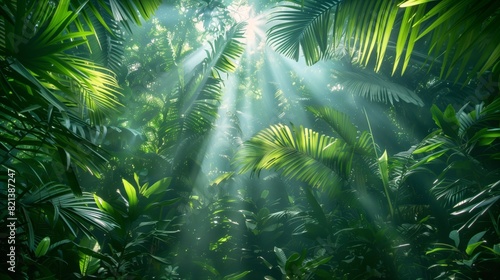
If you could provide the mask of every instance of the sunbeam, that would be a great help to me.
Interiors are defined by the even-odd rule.
[[[237,22],[245,22],[246,24],[245,38],[244,41],[247,46],[247,51],[254,52],[256,48],[261,47],[263,42],[265,42],[265,34],[264,27],[266,22],[264,14],[257,15],[252,5],[244,4],[243,5],[237,4],[233,4],[228,7],[231,17]]]

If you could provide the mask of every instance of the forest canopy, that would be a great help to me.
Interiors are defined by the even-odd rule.
[[[8,257],[0,274],[1,279],[479,279],[498,279],[493,270],[500,262],[500,65],[499,6],[495,0],[153,0],[1,0],[0,7],[0,220],[6,232],[1,235],[1,253]]]

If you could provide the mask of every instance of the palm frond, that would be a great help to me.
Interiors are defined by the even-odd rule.
[[[315,64],[330,49],[345,48],[358,64],[365,66],[372,65],[377,73],[385,62],[393,59],[393,75],[400,66],[402,75],[410,64],[416,49],[424,49],[429,61],[440,64],[440,76],[446,78],[453,74],[456,82],[466,74],[467,80],[491,71],[498,78],[500,74],[500,41],[496,35],[500,20],[496,0],[487,0],[478,2],[474,0],[458,1],[451,0],[431,1],[408,0],[403,2],[391,0],[367,1],[362,0],[326,1],[305,0],[301,4],[296,1],[291,1],[279,6],[279,10],[272,14],[270,22],[275,24],[268,31],[269,42],[279,52],[290,58],[298,60],[301,48],[308,65]],[[328,41],[329,33],[333,33],[333,42]],[[390,43],[394,44],[395,48],[389,48]]]
[[[236,61],[244,53],[244,45],[241,40],[244,38],[245,30],[245,23],[241,23],[234,26],[223,36],[218,37],[213,43],[210,43],[211,51],[207,52],[207,56],[205,60],[205,63],[214,69],[213,76],[220,79],[220,72],[227,73],[234,72],[237,66]]]
[[[388,103],[392,105],[396,102],[402,101],[420,106],[424,105],[422,99],[413,91],[403,86],[390,81],[382,76],[382,74],[372,72],[362,69],[358,69],[355,71],[335,71],[334,74],[338,81],[345,89],[348,93],[355,95],[359,95],[374,101]]]
[[[207,84],[210,86],[215,84],[213,82],[207,83],[210,79],[219,80],[220,82],[220,72],[229,73],[235,70],[235,60],[239,58],[243,52],[243,43],[238,40],[242,38],[245,25],[244,22],[236,25],[223,35],[216,39],[215,43],[211,44],[211,52],[207,52],[207,56],[201,65],[202,67],[200,75],[194,71],[195,75],[190,79],[185,87],[189,91],[183,97],[183,102],[182,111],[186,112],[189,111],[195,100],[197,100],[204,90],[204,85]]]
[[[353,0],[341,1],[335,17],[335,22],[334,31],[336,42],[340,43],[342,38],[349,49],[351,57],[357,57],[358,62],[363,65],[367,65],[375,51],[376,58],[375,71],[380,69],[395,22],[398,9],[393,0],[386,0],[365,2]]]
[[[495,0],[477,2],[472,0],[462,1],[443,0],[436,4],[432,3],[424,3],[420,1],[411,0],[401,3],[400,7],[404,8],[418,5],[427,7],[425,14],[416,13],[412,15],[413,19],[413,27],[420,27],[421,31],[415,41],[425,38],[431,38],[430,47],[428,54],[433,57],[437,57],[443,55],[441,73],[441,77],[448,77],[455,69],[457,74],[457,81],[465,71],[469,71],[468,78],[477,74],[481,75],[487,71],[492,70],[498,75],[498,66],[500,62],[500,42],[495,35],[500,24],[500,17],[498,11],[498,4]],[[465,67],[472,62],[472,70]],[[490,38],[497,38],[493,43]],[[415,43],[410,41],[408,47]],[[397,44],[405,44],[401,40]]]
[[[279,10],[275,11],[271,16],[270,23],[274,25],[267,31],[268,41],[278,52],[297,61],[298,61],[301,49],[307,65],[311,65],[317,62],[323,56],[327,54],[329,43],[329,38],[331,38],[332,16],[334,10],[339,1],[335,0],[319,1],[321,0],[305,0],[299,4],[294,1],[280,6]]]
[[[79,96],[71,100],[80,106],[81,113],[89,114],[92,123],[99,123],[105,113],[111,110],[119,104],[116,99],[118,86],[114,75],[109,70],[80,57],[68,54],[67,51],[86,43],[86,37],[93,33],[85,31],[68,31],[69,26],[74,23],[82,6],[75,11],[69,11],[69,1],[60,1],[55,9],[49,9],[44,13],[19,8],[13,13],[27,17],[39,24],[37,25],[18,20],[12,25],[6,25],[6,31],[16,34],[14,40],[8,40],[3,55],[8,56],[9,65],[12,73],[30,81],[28,85],[39,91],[49,102],[60,110],[64,107],[57,100],[66,100],[65,96],[57,91],[62,92],[68,96]],[[26,29],[33,28],[33,33],[24,34]]]
[[[483,190],[476,194],[472,194],[468,197],[454,205],[455,211],[450,214],[457,216],[466,214],[474,213],[470,219],[467,222],[463,224],[462,229],[466,227],[471,228],[480,217],[489,212],[491,208],[498,204],[500,200],[500,191],[499,189],[500,183],[498,180],[486,186]],[[498,176],[498,174],[491,174],[494,176]]]
[[[375,62],[375,71],[379,71],[387,53],[387,45],[394,36],[396,44],[394,57],[393,74],[403,61],[401,69],[403,74],[408,67],[414,48],[426,39],[427,43],[418,48],[425,47],[430,60],[440,59],[440,76],[445,78],[454,73],[457,82],[466,72],[469,79],[476,76],[476,72],[480,75],[488,71],[494,71],[498,77],[498,69],[500,53],[499,40],[492,42],[490,38],[496,38],[496,26],[500,25],[496,0],[478,2],[473,0],[462,1],[444,0],[440,2],[411,0],[400,3],[392,0],[372,1],[368,2],[353,0],[341,1],[336,15],[334,30],[337,45],[344,40],[350,50],[351,55],[355,57],[359,55],[358,62],[363,65],[368,65],[374,58]],[[397,15],[403,9],[402,17]]]
[[[58,177],[64,174],[69,175],[70,185],[76,194],[82,193],[76,180],[72,180],[72,163],[97,175],[105,162],[104,153],[93,140],[98,140],[100,132],[89,130],[87,123],[82,122],[74,114],[58,111],[53,108],[46,109],[38,106],[29,107],[30,103],[22,102],[15,103],[8,99],[1,98],[5,100],[0,107],[0,137],[2,144],[0,148],[2,155],[0,163],[12,166],[17,162],[25,162],[31,158],[44,162],[52,162],[52,165],[60,164]],[[40,177],[34,169],[23,175],[27,177],[33,170],[33,175]],[[39,182],[44,182],[40,178]]]
[[[88,37],[88,44],[90,47],[90,59],[95,62],[108,68],[116,73],[118,73],[121,69],[124,52],[123,38],[121,29],[117,21],[112,18],[107,13],[102,13],[102,18],[98,19],[95,14],[86,15],[83,11],[81,15],[86,17],[84,19],[92,32],[95,35]],[[107,25],[105,26],[101,23],[101,19]]]
[[[487,106],[478,105],[469,113],[464,113],[465,107],[457,112],[450,105],[443,112],[433,105],[432,112],[433,118],[440,129],[429,135],[413,153],[417,155],[424,154],[411,169],[427,164],[441,163],[442,169],[434,182],[431,190],[438,200],[442,200],[446,206],[454,206],[455,210],[452,214],[456,216],[471,216],[466,222],[462,223],[462,228],[466,226],[471,227],[481,217],[492,209],[499,201],[498,187],[499,183],[497,179],[500,172],[498,161],[500,157],[498,141],[500,137],[500,131],[497,127],[500,119],[500,101],[496,100]]]
[[[97,1],[97,5],[100,5],[112,14],[114,19],[123,24],[126,28],[130,30],[129,21],[141,26],[142,20],[147,20],[153,16],[155,12],[161,4],[162,0],[108,0],[107,3],[102,1]]]
[[[243,53],[243,44],[240,40],[244,34],[245,24],[237,24],[226,33],[215,40],[211,45],[211,50],[207,52],[207,56],[199,66],[192,71],[191,76],[180,75],[178,84],[174,89],[172,98],[165,103],[165,109],[164,120],[159,129],[160,138],[164,140],[159,151],[166,154],[174,155],[174,159],[191,155],[199,150],[200,146],[198,142],[209,132],[218,116],[218,107],[220,103],[223,85],[221,78],[221,73],[229,73],[235,70],[237,60]]]
[[[279,171],[286,177],[306,182],[312,186],[323,188],[331,193],[338,191],[342,181],[350,170],[350,156],[345,144],[337,139],[324,135],[322,135],[309,129],[301,127],[290,127],[281,124],[274,125],[260,132],[248,141],[244,143],[242,148],[238,151],[235,157],[235,164],[240,167],[240,172],[244,172],[251,171],[258,174],[263,170],[272,169]]]
[[[76,236],[79,231],[81,231],[88,236],[92,236],[91,228],[93,227],[106,232],[111,230],[115,225],[114,220],[107,214],[99,210],[94,201],[93,195],[89,193],[85,193],[80,197],[76,197],[67,186],[51,182],[44,185],[38,188],[34,188],[19,196],[20,209],[23,214],[23,219],[28,229],[28,243],[31,249],[34,247],[34,241],[36,236],[50,234],[46,232],[38,233],[38,227],[33,226],[34,222],[48,223],[49,228],[57,228],[58,225],[63,225],[64,228],[69,230],[69,234]]]
[[[160,136],[163,140],[163,144],[159,151],[160,153],[173,155],[185,152],[192,151],[198,150],[192,148],[196,146],[197,141],[195,139],[199,138],[206,134],[213,126],[213,124],[218,116],[217,110],[219,105],[222,88],[222,84],[220,80],[209,77],[202,83],[196,79],[187,87],[179,85],[174,99],[166,104],[164,120],[159,128]],[[183,100],[182,96],[189,96],[189,90],[194,91],[200,91],[198,98],[192,102],[186,110],[182,110]]]

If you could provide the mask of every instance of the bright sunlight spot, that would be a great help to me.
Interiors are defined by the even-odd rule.
[[[255,48],[258,44],[265,36],[265,32],[263,31],[263,27],[265,23],[265,19],[260,15],[256,15],[254,8],[250,5],[245,4],[243,5],[230,5],[228,9],[232,18],[237,22],[246,22],[245,42],[249,48]]]

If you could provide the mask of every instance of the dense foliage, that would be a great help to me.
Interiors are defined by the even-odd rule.
[[[500,262],[500,62],[499,9],[496,1],[448,0],[289,0],[281,2],[270,0],[147,0],[1,0],[0,7],[0,200],[2,228],[1,252],[9,258],[0,272],[1,279],[462,279],[496,279],[495,268]]]

